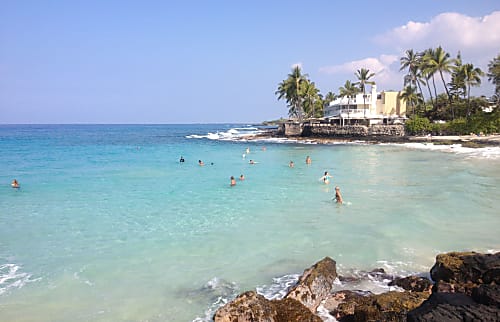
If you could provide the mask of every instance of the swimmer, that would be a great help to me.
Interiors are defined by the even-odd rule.
[[[185,162],[185,158],[184,160],[183,156],[181,156],[179,162],[181,163]]]
[[[247,146],[246,151],[247,156],[250,152],[250,150]]]
[[[291,168],[295,167],[294,166],[294,162],[292,161],[290,161],[289,166]]]
[[[256,164],[254,163],[256,162],[251,159],[249,162],[249,164],[253,164],[251,165]]]
[[[236,181],[233,175],[232,177],[231,175],[230,180],[230,186],[235,186],[236,185]]]
[[[11,187],[16,189],[20,188],[20,186],[17,180],[15,179],[14,179],[11,184]]]
[[[335,199],[337,203],[342,204],[343,204],[343,201],[342,196],[340,192],[340,189],[337,185],[335,188]]]
[[[328,171],[325,171],[324,175],[318,180],[324,180],[322,181],[326,184],[329,184],[329,179],[333,177],[330,175],[329,175]]]
[[[204,166],[204,164],[202,160],[199,160],[198,163],[200,166]]]
[[[307,156],[305,161],[307,165],[308,164],[311,164],[312,162],[311,158],[309,157],[311,156]]]
[[[244,181],[245,179],[244,175],[242,173],[239,178],[240,181]]]

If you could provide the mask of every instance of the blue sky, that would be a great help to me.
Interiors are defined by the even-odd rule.
[[[401,89],[402,75],[399,71],[399,58],[407,48],[420,50],[441,45],[454,56],[461,49],[463,59],[486,70],[488,62],[500,52],[500,2],[496,0],[386,1],[207,1],[33,1],[14,0],[0,2],[0,123],[193,123],[258,122],[287,116],[285,103],[276,99],[275,93],[278,83],[286,78],[293,65],[300,64],[322,93],[337,91],[347,79],[354,80],[354,70],[364,67],[376,72],[375,80],[379,90]],[[475,94],[492,95],[493,88],[484,77],[483,86]]]

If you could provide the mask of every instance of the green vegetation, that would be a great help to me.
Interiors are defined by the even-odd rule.
[[[408,134],[443,134],[496,133],[500,132],[499,126],[500,86],[500,53],[489,63],[487,75],[489,81],[495,85],[495,92],[490,99],[471,96],[471,88],[480,86],[485,72],[471,63],[463,63],[460,52],[453,58],[440,46],[436,48],[429,48],[420,53],[409,48],[400,59],[400,70],[406,72],[400,96],[407,104],[407,110],[406,114],[409,118],[406,124]],[[338,96],[330,90],[324,98],[316,86],[298,66],[293,68],[287,79],[279,83],[276,93],[278,100],[286,100],[288,109],[288,115],[292,118],[296,118],[300,121],[304,118],[323,117],[323,108],[338,97],[346,97],[350,106],[351,99],[362,92],[364,100],[366,96],[366,85],[374,85],[372,78],[376,75],[365,68],[360,69],[354,74],[357,80],[354,84],[349,80],[340,88]],[[438,93],[436,83],[442,83],[443,93]],[[450,82],[446,84],[445,75],[449,75]]]

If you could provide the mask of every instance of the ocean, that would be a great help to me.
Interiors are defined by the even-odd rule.
[[[437,146],[421,144],[366,144],[362,142],[322,145],[283,139],[247,140],[245,135],[260,132],[260,127],[248,124],[193,124],[189,125],[0,125],[0,321],[209,321],[216,308],[245,290],[257,290],[269,298],[280,297],[305,269],[327,255],[336,260],[339,274],[360,276],[357,281],[335,287],[370,289],[378,293],[388,289],[384,282],[367,277],[364,272],[381,267],[391,275],[427,274],[438,252],[469,250],[491,252],[500,250],[500,190],[500,148],[465,149],[460,146]],[[340,206],[333,201],[335,185],[340,187],[345,203]],[[326,170],[333,178],[328,186],[319,179]],[[11,189],[10,182],[15,178],[20,182],[21,189]],[[238,179],[235,187],[229,185],[231,175]],[[305,156],[311,156],[312,164],[305,165]]]

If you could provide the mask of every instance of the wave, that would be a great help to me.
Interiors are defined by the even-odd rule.
[[[0,295],[5,293],[12,289],[19,288],[23,287],[26,283],[36,281],[31,279],[31,274],[21,271],[21,267],[15,264],[8,263],[0,265]]]
[[[235,127],[230,129],[226,131],[209,132],[205,135],[195,134],[187,135],[186,138],[191,139],[198,139],[221,140],[231,141],[236,140],[244,140],[251,137],[262,134],[266,133],[270,128],[263,128],[252,126],[247,126],[245,127]]]
[[[500,159],[500,147],[493,147],[475,148],[463,147],[462,144],[443,145],[430,143],[405,143],[401,144],[394,144],[402,146],[412,149],[419,149],[424,150],[439,151],[464,155],[466,157],[475,158],[496,159]]]

